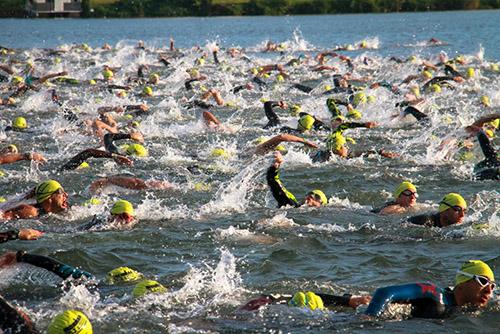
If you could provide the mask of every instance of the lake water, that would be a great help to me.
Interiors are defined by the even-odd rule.
[[[92,321],[95,333],[330,332],[366,333],[379,332],[432,333],[438,332],[497,333],[500,306],[497,294],[484,313],[461,313],[446,320],[363,321],[351,311],[311,312],[277,305],[252,314],[236,310],[242,303],[261,293],[292,293],[303,289],[330,293],[371,293],[379,286],[429,280],[441,286],[453,285],[455,270],[467,259],[483,259],[498,273],[500,265],[499,181],[473,181],[472,168],[482,157],[477,147],[471,160],[462,161],[457,155],[446,156],[439,146],[442,139],[461,135],[461,128],[500,106],[500,74],[489,71],[488,64],[500,62],[500,11],[455,12],[310,16],[146,19],[30,20],[0,19],[0,45],[16,49],[16,55],[1,55],[0,64],[11,58],[34,62],[41,73],[69,70],[70,76],[82,81],[100,77],[103,64],[121,68],[116,79],[119,84],[137,71],[138,64],[148,64],[161,78],[153,97],[140,97],[141,86],[135,86],[124,100],[98,86],[55,84],[65,104],[85,117],[96,116],[97,106],[147,103],[151,109],[140,125],[151,157],[136,159],[133,167],[123,167],[108,161],[90,161],[90,169],[56,173],[57,168],[82,149],[99,146],[98,140],[75,132],[63,133],[68,124],[50,103],[48,87],[28,94],[11,107],[0,106],[2,128],[15,116],[26,116],[32,133],[0,133],[2,144],[15,143],[24,151],[42,152],[50,161],[40,168],[25,162],[1,166],[6,175],[0,178],[2,196],[19,194],[47,178],[58,178],[70,195],[71,209],[66,215],[3,224],[2,229],[29,227],[49,232],[36,242],[18,241],[2,244],[1,251],[26,249],[80,267],[102,280],[108,271],[119,266],[129,266],[167,286],[170,292],[133,301],[132,286],[101,286],[96,290],[80,286],[64,289],[52,275],[25,265],[0,271],[0,293],[27,312],[42,332],[56,312],[68,308],[83,309]],[[321,87],[334,84],[331,75],[309,72],[306,65],[288,69],[292,77],[281,84],[270,77],[267,89],[235,94],[227,92],[237,84],[245,83],[251,66],[287,61],[295,54],[310,54],[339,45],[358,44],[365,39],[370,49],[344,52],[355,60],[356,76],[366,75],[396,83],[421,69],[415,64],[390,62],[389,57],[433,57],[443,50],[451,57],[463,55],[474,68],[478,74],[457,89],[425,95],[433,126],[420,127],[390,116],[400,111],[394,105],[403,99],[383,89],[367,90],[377,101],[360,107],[364,119],[379,122],[379,128],[348,130],[355,150],[384,148],[400,153],[401,159],[385,159],[375,156],[315,164],[298,144],[288,144],[281,179],[299,200],[311,189],[322,188],[331,202],[324,208],[277,209],[265,183],[265,172],[272,160],[270,156],[248,160],[237,154],[254,147],[256,138],[277,133],[261,128],[266,123],[260,99],[287,100],[323,119],[329,119]],[[445,193],[460,192],[468,202],[470,208],[464,224],[444,229],[431,229],[401,224],[402,216],[380,217],[368,211],[390,199],[394,187],[407,178],[419,186],[419,212],[433,211]],[[210,132],[200,120],[201,109],[186,109],[180,101],[193,97],[182,88],[188,71],[200,55],[193,45],[208,51],[217,41],[223,49],[233,46],[244,47],[253,64],[221,54],[223,72],[209,61],[199,70],[210,77],[203,85],[220,89],[224,98],[237,106],[214,108],[214,113],[232,132]],[[131,230],[112,228],[103,231],[75,232],[75,227],[107,211],[117,197],[133,201],[140,222]],[[167,180],[176,185],[174,189],[144,192],[109,189],[102,195],[91,194],[87,186],[98,177],[116,174]],[[172,35],[185,57],[173,58],[168,68],[157,62],[158,54]],[[268,39],[287,44],[284,54],[259,52]],[[310,95],[290,88],[289,82],[302,82],[318,87]],[[60,47],[70,51],[56,59],[40,49]],[[210,156],[215,147],[222,147],[230,154],[227,160]],[[88,43],[95,51],[70,50],[70,44]],[[482,94],[490,97],[493,109],[483,108],[478,101]],[[280,118],[293,127],[297,119],[280,110]],[[446,45],[428,46],[431,36],[444,41]],[[146,52],[133,48],[139,39],[146,42]],[[309,137],[321,146],[325,134]],[[92,197],[100,198],[101,204],[84,205]],[[112,51],[98,50],[105,42],[115,47]],[[373,59],[370,66],[362,64],[364,56]],[[330,64],[346,70],[335,58]]]

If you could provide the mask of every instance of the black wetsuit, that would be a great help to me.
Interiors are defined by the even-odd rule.
[[[120,154],[118,147],[114,145],[114,141],[118,140],[131,139],[131,135],[127,133],[108,133],[104,135],[104,142],[106,151],[111,153]]]
[[[60,167],[59,171],[70,170],[76,169],[80,164],[84,162],[90,158],[113,158],[113,153],[101,150],[95,149],[88,149],[79,153],[68,161],[67,163]]]
[[[445,76],[438,76],[431,79],[424,84],[422,88],[423,91],[428,89],[431,85],[436,84],[440,84],[446,86],[447,88],[454,89],[454,85],[453,87],[448,81],[453,81],[454,78],[453,77]]]
[[[408,222],[413,224],[426,226],[429,227],[443,227],[440,222],[440,215],[439,213],[435,213],[433,214],[423,214],[410,217],[405,220],[405,222]]]
[[[272,194],[275,199],[278,203],[278,207],[280,207],[288,205],[296,207],[299,207],[300,205],[293,194],[288,191],[282,183],[280,179],[280,172],[278,167],[277,169],[274,165],[269,167],[267,171],[266,178],[268,184],[270,188]]]
[[[281,123],[278,116],[274,110],[272,109],[275,107],[279,106],[279,102],[275,101],[266,101],[264,104],[264,108],[265,114],[268,120],[268,122],[264,127],[264,129],[266,129],[277,126]]]
[[[261,296],[250,301],[240,308],[241,310],[252,311],[258,310],[260,307],[271,304],[289,304],[293,296],[287,295],[280,296],[266,295],[261,295]],[[349,302],[351,298],[351,294],[346,294],[342,296],[332,295],[330,294],[314,293],[321,298],[325,307],[350,307]]]
[[[24,313],[18,310],[8,303],[4,298],[0,296],[0,332],[8,334],[29,334],[40,333],[35,330],[31,321]]]
[[[56,260],[49,257],[39,255],[29,254],[24,251],[17,251],[16,258],[18,263],[26,263],[45,269],[57,275],[64,280],[70,277],[77,279],[83,276],[89,278],[94,277],[89,273],[84,271],[62,263]]]
[[[474,168],[475,177],[480,180],[484,180],[488,179],[495,180],[500,180],[500,161],[497,154],[488,137],[484,131],[480,131],[477,136],[481,149],[485,157],[485,159],[478,163]]]
[[[394,201],[390,201],[388,202],[387,202],[381,207],[373,209],[369,212],[373,213],[377,213],[376,214],[380,213],[383,209],[389,206],[396,205],[398,204]]]
[[[404,116],[410,114],[416,118],[419,123],[428,124],[430,121],[429,117],[425,114],[420,111],[414,107],[412,106],[408,106],[403,112]]]
[[[4,243],[9,241],[12,240],[18,240],[19,230],[10,230],[12,231],[0,232],[0,243]]]

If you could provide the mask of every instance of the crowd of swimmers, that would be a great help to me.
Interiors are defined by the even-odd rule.
[[[329,112],[329,119],[322,119],[298,103],[281,100],[264,100],[262,107],[267,120],[263,128],[272,138],[259,140],[247,156],[274,154],[265,178],[278,207],[294,207],[305,206],[319,208],[329,203],[327,195],[320,189],[312,189],[300,201],[286,188],[280,177],[280,169],[286,153],[285,143],[299,143],[308,146],[312,163],[377,154],[386,159],[398,158],[400,154],[381,148],[357,152],[351,148],[355,140],[346,134],[351,128],[371,129],[380,126],[375,121],[360,121],[364,116],[359,109],[376,98],[365,91],[385,88],[399,100],[400,116],[412,115],[419,127],[432,124],[432,116],[420,109],[427,94],[437,94],[443,90],[456,90],[477,75],[478,68],[469,65],[463,56],[449,58],[443,51],[435,61],[413,57],[406,59],[390,58],[396,64],[412,63],[420,71],[399,82],[377,81],[370,77],[354,77],[355,69],[359,62],[368,66],[372,60],[368,57],[355,60],[338,52],[353,49],[364,49],[369,46],[364,42],[357,47],[342,47],[317,53],[316,58],[302,54],[280,64],[256,64],[241,48],[229,48],[222,56],[218,45],[209,53],[200,48],[194,51],[199,54],[184,81],[185,96],[179,101],[186,109],[197,108],[207,129],[231,132],[214,114],[218,107],[231,107],[233,103],[224,99],[225,91],[205,87],[215,81],[202,72],[206,62],[211,61],[217,70],[234,58],[249,63],[249,72],[242,72],[240,83],[231,89],[232,94],[269,90],[272,74],[277,82],[289,82],[289,88],[305,94],[316,94]],[[155,94],[155,87],[162,79],[157,69],[162,66],[168,68],[172,62],[184,56],[171,39],[168,50],[148,50],[158,56],[157,64],[139,64],[136,73],[123,73],[122,69],[104,65],[99,76],[85,80],[73,78],[70,71],[40,73],[34,62],[20,59],[18,50],[0,47],[0,105],[14,110],[21,100],[31,94],[46,91],[51,109],[70,124],[63,132],[90,135],[103,147],[83,149],[61,165],[58,172],[87,168],[90,159],[111,159],[120,165],[133,166],[135,161],[150,154],[140,129],[140,120],[148,118],[148,103],[102,106],[86,119],[59,95],[57,85],[75,85],[94,90],[108,91],[121,98],[133,94],[146,100]],[[491,298],[496,285],[493,271],[484,261],[468,260],[457,271],[453,288],[442,288],[430,283],[416,283],[378,288],[373,295],[333,295],[320,292],[300,291],[290,296],[262,295],[241,306],[241,311],[252,311],[269,304],[285,304],[317,310],[334,307],[356,307],[367,304],[366,317],[379,317],[390,303],[412,304],[412,315],[416,317],[442,317],[463,306],[484,307]],[[437,212],[410,216],[417,202],[417,186],[408,180],[402,181],[394,190],[392,200],[371,211],[378,215],[404,215],[407,223],[440,228],[462,223],[467,211],[467,202],[458,192],[447,193],[439,200]],[[500,180],[500,160],[491,140],[499,129],[500,113],[494,113],[489,96],[481,96],[477,104],[489,112],[464,129],[463,138],[448,139],[441,144],[471,151],[475,137],[485,158],[474,167],[474,178],[478,180]],[[0,219],[4,221],[36,218],[69,210],[68,195],[58,181],[49,178],[23,194],[21,204],[2,205]],[[51,258],[21,251],[0,256],[0,269],[22,261],[51,271],[63,279],[72,278],[72,285],[95,280],[94,275]],[[14,141],[17,134],[29,133],[28,119],[17,115],[4,130],[8,142],[0,148],[0,165],[16,163],[25,160],[40,164],[48,163],[43,152],[20,152]],[[136,283],[132,293],[136,299],[151,293],[163,293],[167,290],[161,283],[146,279],[144,275],[130,268],[120,267],[110,272],[106,279],[107,284]],[[145,180],[133,176],[111,175],[95,179],[90,186],[90,191],[97,192],[110,185],[137,190],[170,188],[172,184],[161,180]],[[112,206],[107,217],[97,217],[77,228],[85,230],[108,224],[132,227],[137,221],[133,203],[120,198]],[[66,310],[54,318],[48,329],[48,334],[67,333],[92,333],[92,325],[86,315],[78,310]],[[0,329],[10,333],[33,333],[37,330],[25,314],[0,297]],[[297,68],[306,71],[325,73],[333,80],[333,87],[329,86],[322,91],[305,83],[292,81],[290,72]],[[28,227],[0,232],[0,243],[16,240],[34,240],[43,237],[43,232]],[[44,50],[42,59],[60,63],[67,52],[92,53],[92,49],[86,44],[63,49]],[[286,126],[278,114],[287,110],[297,121],[297,127]],[[286,53],[286,45],[268,42],[263,51]],[[498,65],[492,64],[483,70],[499,75]],[[222,147],[211,152],[216,156],[228,154]],[[142,42],[137,45],[138,53],[148,49]],[[113,49],[107,43],[100,52]],[[116,141],[125,141],[129,143],[117,146]],[[327,64],[329,60],[335,60],[335,66]],[[326,138],[319,144],[317,138]]]

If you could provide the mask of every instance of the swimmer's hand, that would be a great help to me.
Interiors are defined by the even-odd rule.
[[[382,149],[379,152],[380,155],[387,158],[395,158],[400,157],[400,155],[394,152],[386,151]]]
[[[365,124],[366,128],[373,128],[378,126],[379,125],[375,122],[366,122]]]
[[[19,231],[18,238],[21,240],[36,240],[44,234],[43,232],[37,230],[31,229],[22,229]]]
[[[361,305],[366,305],[370,303],[372,297],[369,295],[364,295],[362,296],[352,296],[349,301],[349,306],[353,308],[356,308]]]
[[[281,101],[278,102],[280,108],[285,109],[289,108],[287,107],[289,106],[285,103],[287,102]]]
[[[138,132],[134,132],[130,133],[130,138],[135,141],[141,143],[141,144],[144,143],[144,139],[142,134]]]
[[[33,153],[27,153],[26,157],[28,161],[29,160],[35,161],[42,164],[48,161],[40,154],[35,152],[31,152]]]
[[[1,256],[0,257],[0,268],[4,268],[12,265],[16,263],[17,263],[16,254],[16,252],[8,252]]]
[[[139,108],[142,112],[146,112],[150,109],[149,108],[146,104],[141,104],[139,107]]]
[[[127,157],[120,155],[113,155],[113,158],[115,162],[119,164],[124,165],[130,166],[133,165],[133,161]]]

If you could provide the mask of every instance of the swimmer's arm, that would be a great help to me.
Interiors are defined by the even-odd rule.
[[[359,296],[355,296],[348,294],[341,296],[327,294],[315,293],[322,299],[324,306],[328,307],[331,306],[342,306],[356,308],[361,305],[365,305],[369,303],[372,297],[367,295]]]
[[[0,218],[7,220],[20,219],[26,219],[36,217],[39,215],[38,209],[32,205],[22,204],[12,209],[4,211],[2,215],[2,213],[0,213]]]
[[[474,126],[481,127],[486,123],[493,121],[499,118],[500,118],[500,112],[498,113],[492,114],[484,116],[477,120],[472,124]]]
[[[405,208],[401,207],[402,206],[395,204],[391,204],[393,205],[389,205],[381,209],[378,213],[378,214],[383,215],[387,215],[404,213],[406,211]]]
[[[45,75],[38,79],[39,84],[40,83],[43,83],[48,80],[52,78],[63,76],[67,75],[69,73],[66,71],[61,71],[63,72],[54,73]]]
[[[81,152],[75,156],[73,158],[60,168],[61,171],[66,170],[71,170],[75,169],[82,163],[91,157],[96,158],[112,158],[118,163],[130,165],[132,164],[132,161],[126,157],[120,155],[105,151],[94,149],[88,149]]]
[[[275,158],[275,163],[270,167],[269,167],[266,175],[266,179],[269,187],[273,196],[278,203],[278,207],[289,205],[293,206],[298,207],[299,205],[294,195],[287,190],[282,184],[280,179],[279,168],[282,162],[281,154],[277,152]]]
[[[207,126],[217,126],[221,125],[221,122],[211,113],[207,111],[203,111],[202,116]]]
[[[410,114],[416,118],[418,122],[422,121],[426,121],[428,120],[428,116],[420,111],[414,107],[410,106],[409,106],[404,110],[403,114],[405,115]]]
[[[99,189],[110,185],[114,185],[126,188],[137,190],[142,190],[150,188],[146,183],[146,182],[138,178],[130,177],[126,177],[116,176],[114,177],[108,177],[99,179],[93,182],[90,187],[90,191],[95,191]]]
[[[17,153],[8,153],[10,154],[5,154],[0,156],[0,165],[3,164],[8,164],[23,160],[32,160],[40,162],[46,162],[46,160],[41,154],[37,153],[27,153],[23,154]]]
[[[477,136],[481,149],[484,155],[487,160],[497,160],[497,155],[494,148],[491,143],[488,137],[484,131],[480,131]]]
[[[400,303],[410,303],[412,299],[417,299],[426,297],[422,292],[423,290],[420,284],[407,284],[405,285],[391,286],[380,288],[376,290],[368,307],[365,313],[366,315],[375,316],[380,316],[385,310],[389,303],[393,302]]]
[[[8,65],[0,64],[0,69],[9,74],[12,75],[14,74],[14,70],[9,66]]]
[[[83,276],[87,278],[92,278],[93,276],[89,273],[57,261],[57,260],[45,256],[29,254],[23,251],[17,251],[16,258],[17,262],[21,262],[30,264],[47,270],[54,273],[63,279],[69,278],[70,276],[77,279]]]
[[[317,145],[302,138],[294,135],[288,134],[280,134],[257,146],[255,150],[255,154],[262,155],[267,153],[275,149],[280,143],[285,142],[295,142],[302,143],[308,146],[313,148],[317,148]]]

